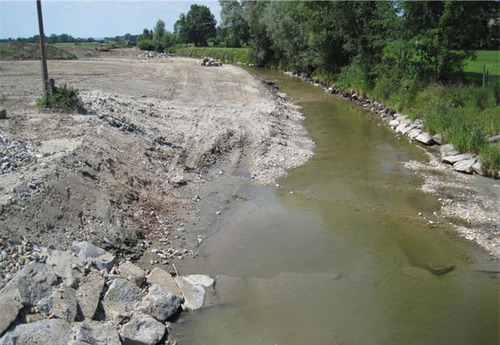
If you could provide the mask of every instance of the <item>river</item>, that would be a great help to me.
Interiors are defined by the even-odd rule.
[[[306,127],[316,144],[315,155],[306,165],[293,170],[274,187],[254,186],[245,188],[245,197],[235,202],[222,214],[215,230],[200,246],[198,259],[178,264],[183,274],[200,273],[218,277],[217,294],[207,308],[183,316],[173,330],[180,344],[319,344],[347,345],[404,344],[492,345],[499,343],[499,292],[498,275],[475,271],[470,266],[471,262],[484,259],[485,255],[475,246],[447,233],[439,227],[432,226],[422,217],[440,209],[436,197],[417,191],[421,180],[402,164],[409,160],[426,160],[422,150],[404,140],[399,140],[371,114],[342,99],[327,94],[319,88],[279,73],[259,69],[258,73],[263,79],[271,81],[304,109]],[[434,275],[428,267],[455,267],[452,271],[442,275]]]

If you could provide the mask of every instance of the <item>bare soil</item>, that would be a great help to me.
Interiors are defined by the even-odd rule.
[[[182,235],[184,219],[200,217],[197,204],[209,184],[218,183],[223,186],[225,176],[244,179],[252,183],[271,184],[289,169],[303,164],[312,155],[313,145],[301,123],[302,116],[296,107],[279,97],[273,88],[242,69],[229,65],[218,67],[200,66],[197,60],[173,57],[146,59],[136,50],[129,49],[85,60],[48,61],[49,75],[59,84],[78,88],[88,113],[84,115],[39,111],[35,104],[42,91],[39,61],[0,61],[0,108],[7,110],[7,119],[0,120],[0,238],[19,241],[24,237],[36,245],[67,249],[74,240],[85,240],[130,258],[138,258],[150,242],[157,240],[172,246],[194,246]],[[175,255],[195,255],[191,250],[176,250]]]

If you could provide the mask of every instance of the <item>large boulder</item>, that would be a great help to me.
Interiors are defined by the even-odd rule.
[[[84,274],[84,265],[82,260],[69,253],[64,251],[54,250],[49,250],[46,264],[50,266],[57,276],[65,279],[65,284],[74,288],[77,288],[80,281]]]
[[[415,140],[425,145],[429,146],[434,144],[434,141],[432,137],[429,133],[423,132],[421,133],[415,137]]]
[[[142,287],[146,280],[146,275],[144,271],[140,268],[134,264],[129,261],[125,261],[120,264],[118,269],[120,277],[129,281],[133,283],[138,287]]]
[[[67,321],[58,319],[46,319],[32,323],[19,325],[13,330],[5,334],[0,340],[0,345],[28,345],[39,344],[62,345],[67,345],[70,340],[71,330],[71,325]]]
[[[76,295],[80,309],[85,320],[90,320],[94,318],[97,310],[103,289],[105,284],[105,280],[98,271],[91,271],[87,276],[83,277]]]
[[[185,300],[183,306],[187,309],[195,311],[203,307],[205,298],[205,289],[213,285],[214,281],[213,279],[207,276],[199,275],[194,275],[190,276],[179,276],[175,277],[175,281],[177,285],[180,289]]]
[[[23,304],[19,302],[16,298],[17,294],[5,294],[1,293],[0,296],[0,337],[4,331],[15,321],[19,312],[23,308]]]
[[[75,241],[72,244],[72,248],[79,258],[84,261],[94,264],[100,270],[105,269],[109,271],[113,266],[117,264],[117,260],[115,256],[101,248],[97,247],[91,243],[85,241],[81,242]]]
[[[153,285],[146,296],[136,309],[136,312],[141,312],[152,316],[160,322],[164,322],[178,311],[180,306],[183,301],[183,298],[158,285]]]
[[[69,322],[75,321],[77,313],[77,305],[76,292],[73,288],[66,286],[62,286],[57,289],[48,297],[44,298],[37,303],[38,308],[42,311],[47,315],[57,318],[65,320]]]
[[[107,322],[89,321],[85,321],[81,323],[77,323],[73,325],[73,331],[75,340],[84,344],[101,345],[122,345],[117,331],[115,327],[112,323]]]
[[[182,292],[177,285],[173,277],[167,272],[161,268],[155,267],[150,273],[147,278],[147,282],[152,285],[154,284],[159,285],[179,296],[182,296]]]
[[[3,294],[11,293],[18,294],[19,302],[26,306],[34,306],[41,298],[49,297],[58,281],[54,272],[44,264],[34,262],[29,264],[16,274],[14,278],[7,284],[1,292]]]
[[[476,162],[476,158],[472,158],[468,159],[459,161],[454,164],[453,165],[453,169],[456,171],[472,174],[474,172],[474,168],[473,167]]]
[[[103,305],[107,320],[108,319],[118,323],[122,323],[125,320],[129,319],[133,311],[144,295],[142,290],[132,283],[126,280],[119,278],[115,278],[111,284],[106,294],[103,299]]]
[[[167,332],[166,326],[150,316],[142,313],[135,313],[127,324],[125,324],[120,332],[121,339],[124,345],[156,345],[164,338]]]

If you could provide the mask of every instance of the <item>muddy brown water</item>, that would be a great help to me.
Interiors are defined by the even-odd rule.
[[[425,160],[422,151],[405,141],[400,141],[372,115],[339,98],[324,93],[321,89],[284,75],[262,70],[256,72],[266,80],[276,82],[280,89],[302,106],[306,118],[305,125],[316,144],[315,155],[306,165],[289,172],[287,177],[279,181],[279,187],[246,187],[244,199],[237,201],[222,214],[213,233],[200,245],[198,259],[178,263],[183,273],[201,273],[219,277],[216,296],[207,308],[183,316],[173,330],[180,344],[358,344],[415,344],[491,345],[499,342],[499,288],[497,275],[471,270],[469,263],[487,259],[476,247],[448,234],[439,227],[430,227],[420,214],[429,214],[440,209],[436,198],[419,192],[417,188],[421,180],[402,164],[407,160]],[[455,266],[453,271],[441,276],[431,274],[428,266]]]

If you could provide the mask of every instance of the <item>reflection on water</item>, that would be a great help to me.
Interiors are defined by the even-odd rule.
[[[397,140],[370,115],[309,85],[284,76],[264,71],[268,80],[278,79],[281,90],[300,102],[307,117],[306,126],[317,145],[316,154],[308,164],[290,172],[289,176],[280,182],[280,188],[256,187],[251,190],[246,201],[236,203],[223,217],[216,233],[206,240],[200,249],[200,259],[182,264],[182,271],[219,276],[217,290],[210,307],[187,315],[174,329],[183,344],[482,344],[498,344],[498,277],[469,269],[467,261],[473,253],[471,248],[462,242],[448,237],[439,229],[429,228],[418,216],[418,212],[431,212],[439,207],[434,199],[415,191],[420,181],[401,163],[410,159],[423,159],[421,152],[407,143]],[[450,273],[440,276],[433,275],[428,268],[436,266],[455,266]]]

